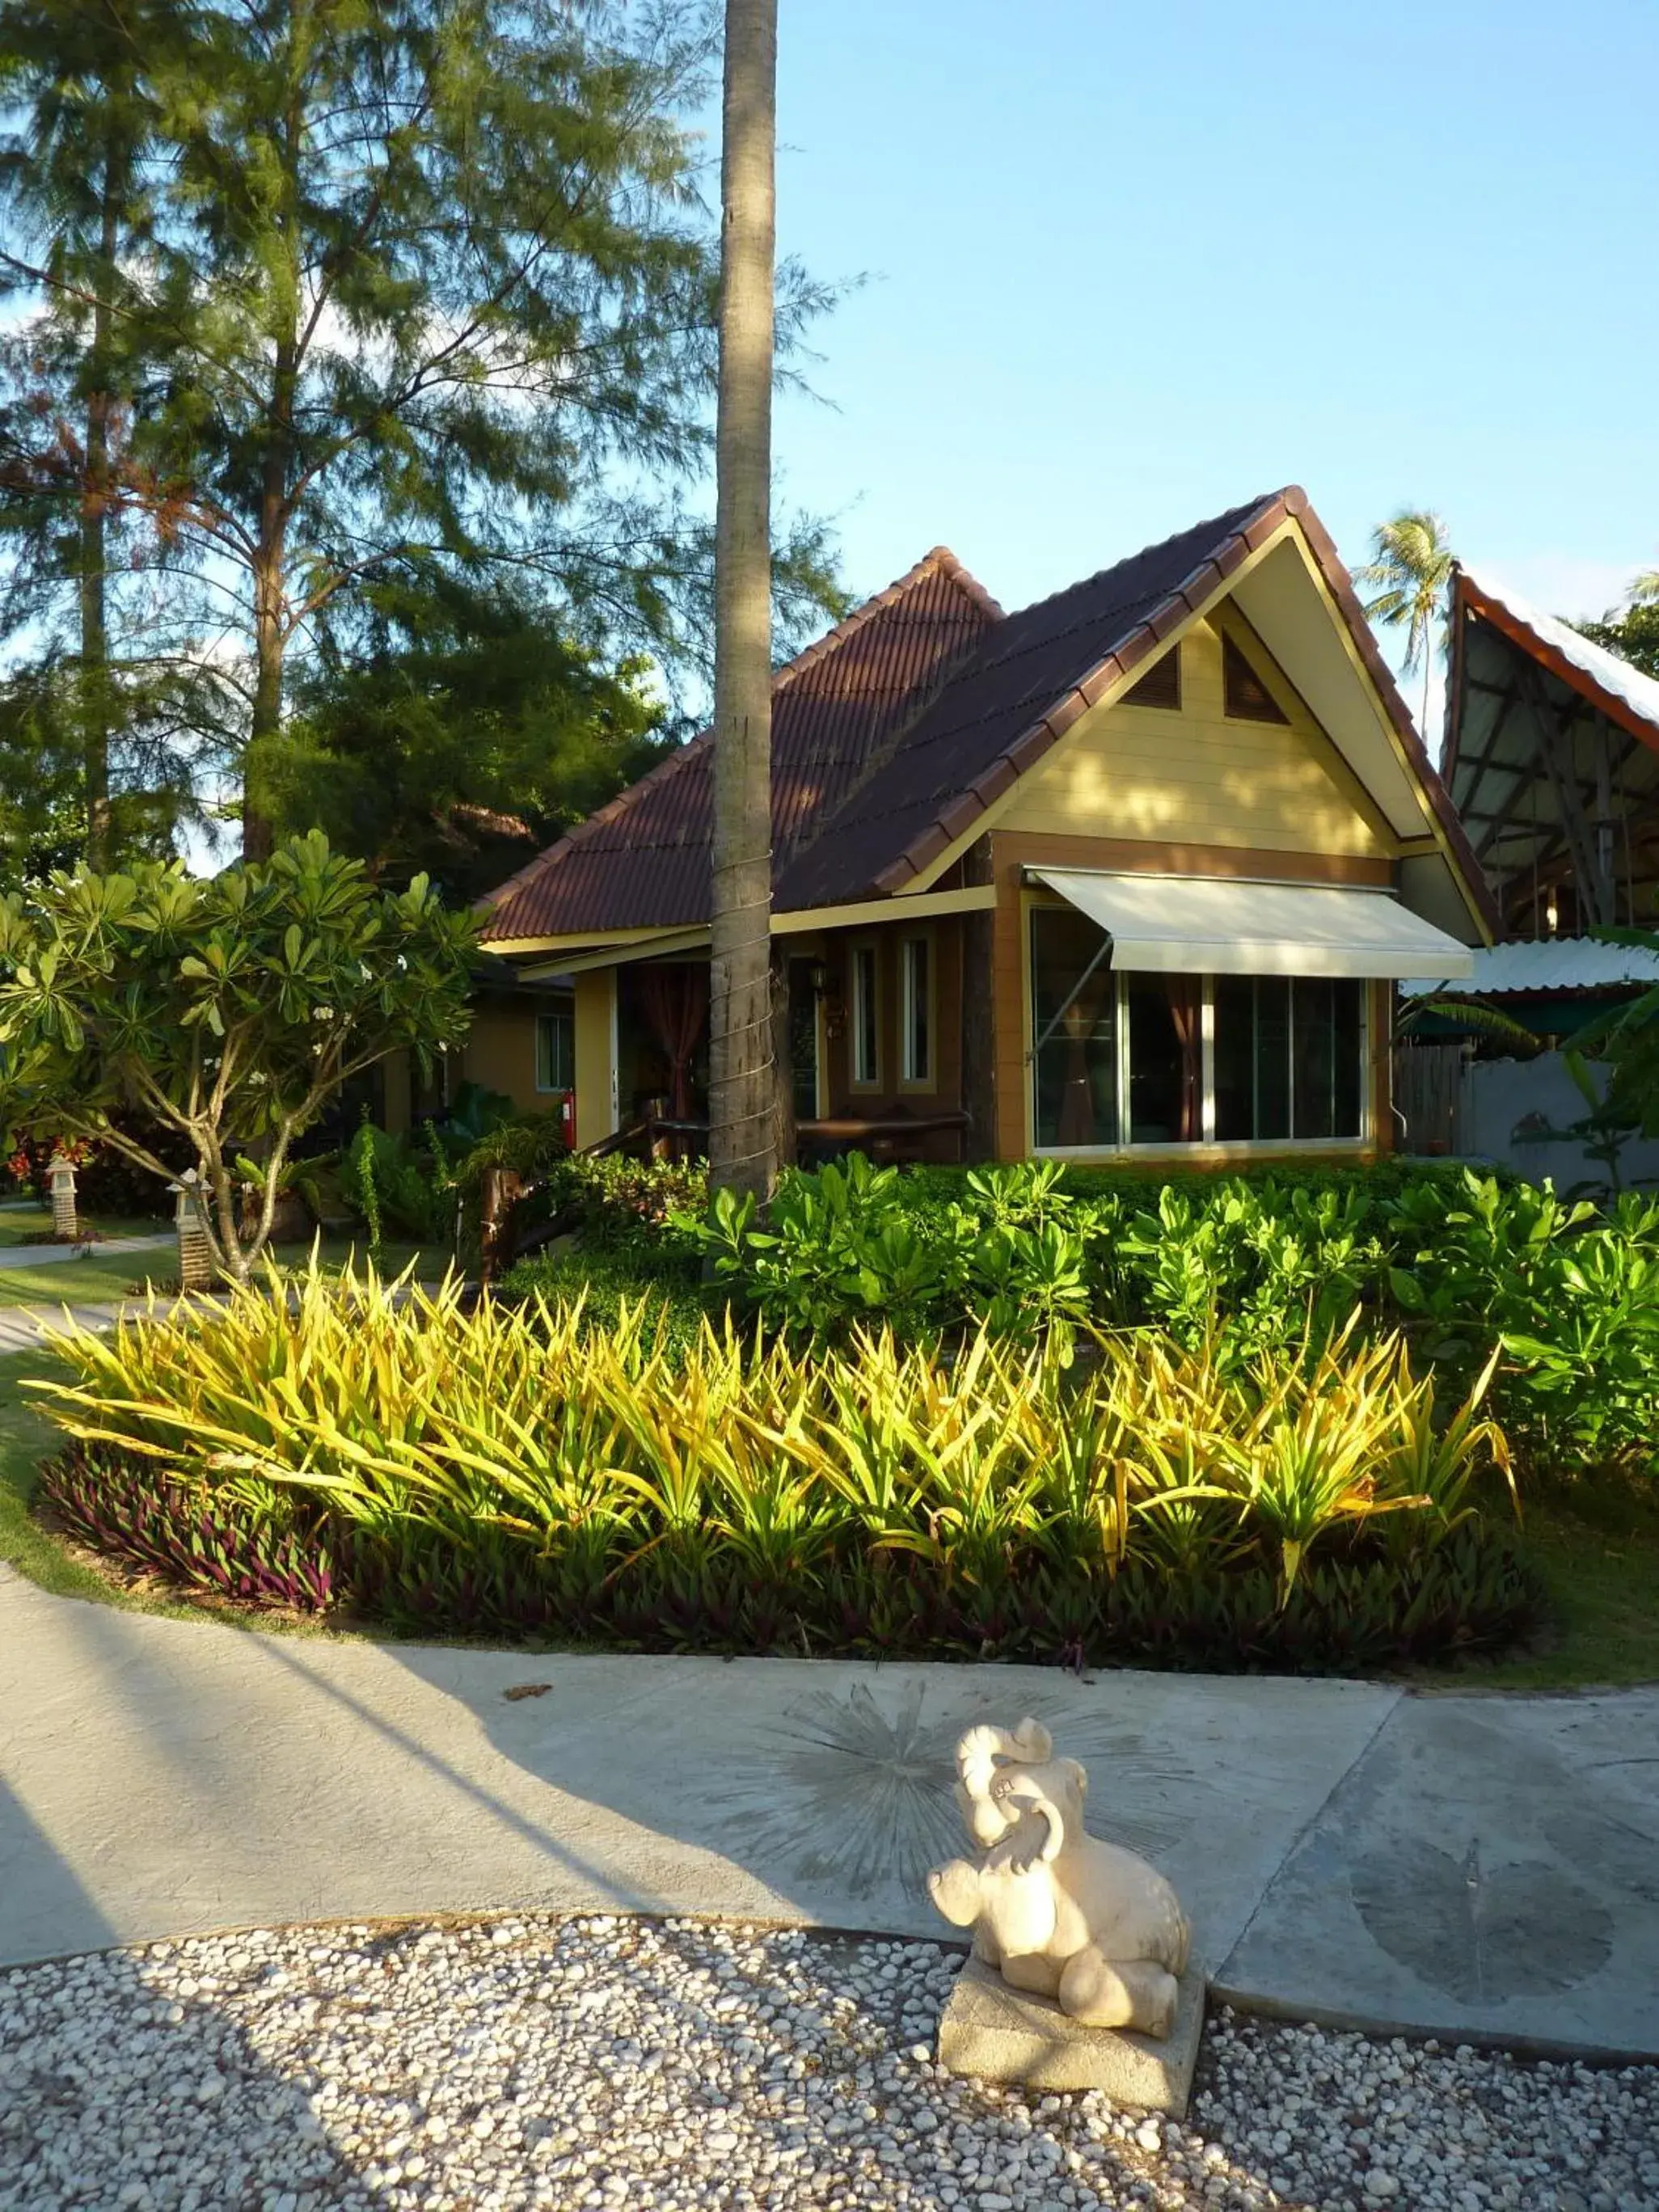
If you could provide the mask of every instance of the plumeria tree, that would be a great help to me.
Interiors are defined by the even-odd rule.
[[[94,1139],[168,1181],[173,1172],[132,1128],[141,1117],[176,1133],[193,1150],[201,1224],[223,1273],[245,1283],[270,1239],[282,1181],[295,1144],[353,1076],[403,1050],[428,1069],[434,1053],[465,1035],[474,929],[469,916],[446,909],[422,876],[399,893],[382,891],[317,832],[283,844],[266,862],[238,864],[211,878],[191,877],[179,864],[141,863],[127,873],[63,872],[0,900],[0,1115],[15,1133]],[[251,1184],[254,1203],[244,1212],[242,1190]]]

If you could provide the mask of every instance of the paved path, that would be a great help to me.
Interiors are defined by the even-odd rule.
[[[45,1331],[63,1328],[65,1305],[38,1302],[27,1305],[0,1305],[0,1357],[37,1346]],[[87,1328],[100,1331],[112,1328],[123,1312],[140,1313],[144,1310],[143,1300],[66,1304],[71,1320]]]
[[[919,1885],[926,1867],[957,1848],[948,1759],[958,1730],[975,1719],[1038,1713],[1091,1771],[1091,1824],[1152,1853],[1171,1873],[1194,1914],[1199,1951],[1218,1990],[1294,2015],[1659,2056],[1659,1689],[1565,1698],[1418,1698],[1368,1685],[1112,1673],[1083,1680],[1033,1668],[512,1654],[276,1636],[148,1617],[50,1595],[0,1567],[0,1964],[239,1924],[494,1909],[600,1907],[750,1916],[865,1930],[943,1934]]]
[[[176,1240],[176,1231],[169,1230],[112,1238],[100,1238],[91,1243],[62,1243],[32,1245],[16,1244],[0,1246],[0,1271],[13,1267],[27,1267],[96,1259],[173,1245]]]

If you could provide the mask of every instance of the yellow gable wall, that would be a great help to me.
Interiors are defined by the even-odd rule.
[[[1237,615],[1224,606],[1183,634],[1181,709],[1110,705],[1085,714],[1014,791],[995,822],[997,829],[1370,857],[1383,857],[1394,850],[1385,823],[1296,694]],[[1229,628],[1291,720],[1290,726],[1226,718],[1224,708],[1221,628]]]

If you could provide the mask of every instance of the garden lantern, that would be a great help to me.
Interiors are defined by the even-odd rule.
[[[55,1237],[64,1242],[76,1242],[79,1235],[76,1200],[76,1172],[73,1161],[61,1151],[53,1153],[48,1170],[52,1231]]]
[[[216,1278],[215,1256],[201,1218],[196,1170],[186,1170],[179,1182],[168,1186],[177,1197],[175,1217],[179,1255],[179,1289],[183,1292],[210,1289]]]

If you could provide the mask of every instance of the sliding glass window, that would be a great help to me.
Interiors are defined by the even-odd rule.
[[[1352,1141],[1364,1134],[1364,983],[1351,979],[1217,976],[1113,971],[1107,939],[1097,926],[1073,909],[1039,908],[1031,912],[1035,1136],[1038,1150],[1076,1150],[1222,1143]]]
[[[1107,963],[1107,943],[1101,930],[1073,908],[1034,910],[1031,930],[1036,1145],[1042,1149],[1116,1146],[1119,1139],[1116,981]]]
[[[1353,1139],[1363,1134],[1364,983],[1350,979],[1229,976],[1214,979],[1215,1134],[1218,1141]]]

